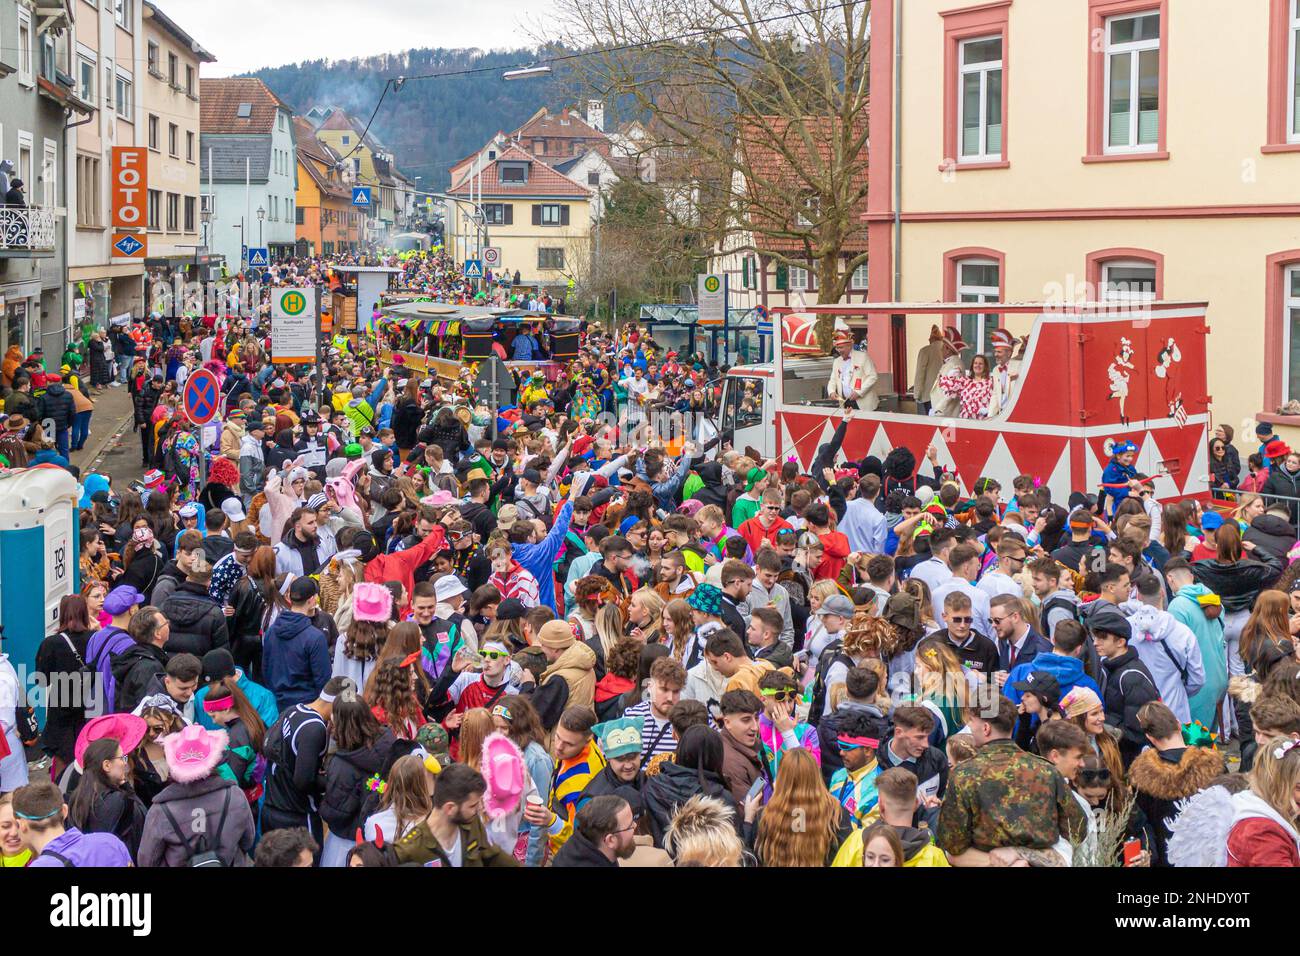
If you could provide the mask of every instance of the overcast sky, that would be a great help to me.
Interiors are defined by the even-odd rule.
[[[202,76],[224,77],[265,67],[319,58],[345,59],[422,47],[508,49],[532,45],[521,25],[535,20],[547,8],[547,0],[476,0],[471,4],[449,0],[369,0],[361,5],[349,0],[278,0],[274,3],[223,3],[210,0],[158,0],[158,6],[218,59],[202,67]]]

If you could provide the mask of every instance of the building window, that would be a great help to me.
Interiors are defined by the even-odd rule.
[[[134,6],[134,0],[114,0],[114,19],[117,24],[128,32],[132,32]]]
[[[100,193],[100,158],[94,156],[78,155],[76,159],[77,181],[77,226],[96,227],[101,226]]]
[[[1157,294],[1157,266],[1153,263],[1140,260],[1114,260],[1102,263],[1100,295],[1103,301],[1110,302],[1139,301],[1153,301]]]
[[[545,226],[557,226],[562,224],[564,207],[557,204],[543,204],[539,206],[540,212],[539,224]]]
[[[94,60],[78,55],[78,94],[81,99],[89,103],[94,103],[94,89],[96,69]]]
[[[807,228],[815,225],[821,220],[821,197],[816,195],[804,197],[798,208],[796,217],[797,225],[802,228]]]
[[[1002,128],[1003,40],[1001,36],[965,40],[959,47],[958,123],[960,130],[960,162],[1000,161],[1002,157]]]
[[[528,164],[523,162],[500,162],[498,166],[498,177],[501,183],[514,183],[523,184],[528,182]]]
[[[127,120],[133,120],[133,92],[131,80],[117,75],[115,82],[115,109],[118,116]]]
[[[971,258],[958,261],[956,265],[956,301],[966,303],[997,302],[1000,296],[1000,264],[993,259]],[[999,316],[995,314],[968,313],[959,315],[959,328],[963,339],[971,348],[967,354],[985,353],[989,351],[990,337],[993,330],[999,327]]]
[[[186,131],[186,160],[191,163],[195,161],[195,135],[193,131]]]
[[[159,150],[159,118],[152,114],[148,116],[148,147],[152,150]]]
[[[46,138],[43,142],[42,170],[41,174],[42,200],[44,206],[51,208],[59,205],[57,188],[58,178],[58,161],[57,144],[52,140]]]
[[[1289,59],[1287,77],[1289,90],[1288,103],[1288,140],[1293,143],[1300,143],[1300,0],[1291,0],[1289,31],[1287,35]]]
[[[508,203],[484,203],[483,207],[485,222],[489,225],[508,225],[513,224],[513,205]]]
[[[179,87],[179,60],[175,53],[168,53],[168,80],[170,85],[174,88]]]
[[[1155,151],[1159,142],[1160,102],[1160,12],[1149,12],[1132,16],[1112,17],[1106,21],[1105,79],[1106,99],[1106,153]]]
[[[147,190],[147,228],[151,230],[159,230],[161,227],[161,195],[160,191],[154,190]]]
[[[192,233],[196,231],[196,215],[195,217],[196,206],[195,197],[187,195],[184,199],[184,231],[187,233]]]
[[[147,70],[149,74],[158,78],[162,77],[160,66],[160,49],[157,43],[149,41],[147,47]]]
[[[179,142],[179,127],[175,124],[169,124],[169,155],[175,158],[179,156],[178,148]]]
[[[856,290],[862,290],[864,291],[868,289],[868,264],[864,262],[855,267],[850,278],[850,288]]]
[[[19,25],[18,30],[18,72],[19,82],[31,86],[34,82],[33,67],[33,34],[30,10],[20,6],[18,10]]]
[[[295,216],[294,220],[296,225],[304,225],[304,215],[302,207],[298,207],[295,211]],[[333,211],[326,210],[326,214]]]
[[[202,194],[200,197],[200,207],[201,213],[206,214],[210,217],[215,216],[215,194]]]
[[[590,186],[600,186],[600,173],[597,171],[592,171],[587,173],[587,184]]]
[[[564,267],[564,250],[560,248],[538,248],[538,266],[539,270],[562,270]]]
[[[804,267],[791,265],[788,270],[788,288],[792,291],[806,291],[810,288],[809,283],[809,273],[808,269]]]
[[[1281,282],[1281,311],[1280,320],[1283,340],[1284,370],[1283,393],[1277,403],[1269,403],[1279,405],[1300,398],[1300,263],[1293,263],[1282,269]]]
[[[185,90],[187,94],[192,97],[196,96],[195,83],[195,72],[193,66],[187,65],[185,68]]]
[[[56,73],[58,66],[58,51],[56,38],[50,31],[41,35],[40,40],[41,44],[40,51],[40,75],[48,81],[52,83],[56,81]]]

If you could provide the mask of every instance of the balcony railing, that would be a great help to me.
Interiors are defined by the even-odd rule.
[[[0,255],[34,257],[54,254],[57,232],[57,218],[53,209],[42,207],[26,207],[0,206]]]

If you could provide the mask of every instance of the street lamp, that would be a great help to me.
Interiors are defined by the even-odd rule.
[[[541,65],[535,65],[530,67],[507,71],[503,73],[503,78],[508,81],[524,79],[551,74],[552,70],[549,66]]]
[[[259,223],[259,247],[261,247],[263,238],[262,227],[262,223],[265,217],[266,211],[260,204],[257,212],[257,216]]]

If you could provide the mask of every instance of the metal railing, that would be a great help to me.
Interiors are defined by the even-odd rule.
[[[54,252],[57,230],[57,217],[53,209],[44,207],[0,206],[0,252]]]

